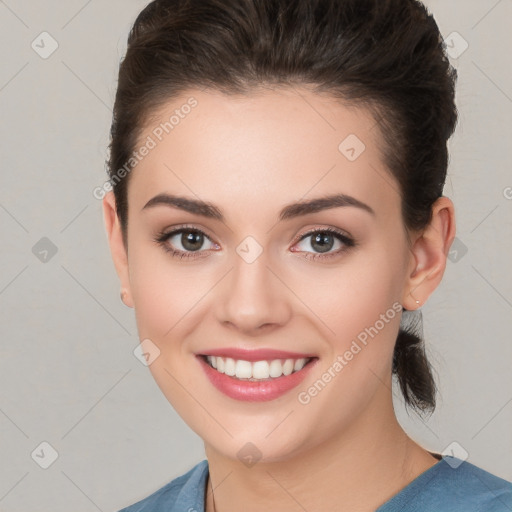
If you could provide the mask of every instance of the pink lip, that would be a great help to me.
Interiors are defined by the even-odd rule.
[[[204,356],[198,355],[197,358],[200,363],[203,370],[210,381],[217,389],[229,397],[237,400],[253,402],[260,402],[273,400],[283,395],[300,384],[304,380],[319,359],[314,359],[305,365],[304,368],[289,375],[258,382],[240,380],[219,372],[211,367],[205,360]],[[257,356],[260,358],[246,359],[238,356],[233,358],[253,361],[267,359],[266,355],[272,352],[270,359],[279,359],[280,357],[275,357],[276,351],[267,351],[263,350],[265,357]],[[291,358],[288,352],[286,357],[281,357],[291,359],[302,358],[294,356]],[[226,357],[230,357],[225,352],[221,352]],[[250,351],[251,355],[258,351]],[[239,355],[239,350],[235,352]],[[211,353],[210,355],[218,355]]]
[[[306,354],[270,349],[256,349],[252,350],[233,348],[220,348],[202,352],[201,355],[208,355],[226,357],[232,358],[236,360],[243,360],[252,362],[257,361],[283,359],[292,359],[311,358],[316,356],[313,354]]]

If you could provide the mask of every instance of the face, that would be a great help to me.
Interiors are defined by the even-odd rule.
[[[379,127],[367,110],[349,107],[332,98],[301,89],[266,90],[246,96],[227,96],[217,92],[192,90],[162,108],[141,136],[139,144],[151,147],[132,172],[128,189],[128,244],[126,268],[119,271],[135,310],[139,334],[151,355],[150,370],[168,401],[209,447],[232,459],[250,441],[268,461],[284,460],[342,435],[390,401],[391,361],[411,266],[411,255],[402,221],[398,185],[383,165]],[[174,113],[173,128],[161,129]]]

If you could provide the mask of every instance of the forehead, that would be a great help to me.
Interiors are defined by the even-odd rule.
[[[170,101],[151,116],[140,137],[136,151],[148,146],[132,172],[129,189],[129,202],[140,208],[154,195],[165,192],[209,199],[215,197],[215,203],[241,207],[247,212],[275,205],[276,209],[284,204],[304,197],[343,192],[375,206],[397,201],[397,188],[382,161],[382,142],[377,123],[369,111],[361,107],[350,106],[330,96],[317,94],[303,87],[253,91],[247,95],[227,95],[217,91],[191,89]]]

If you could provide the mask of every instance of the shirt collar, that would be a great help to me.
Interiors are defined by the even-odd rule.
[[[207,460],[203,460],[197,465],[189,478],[180,491],[174,504],[170,512],[204,512],[205,494],[205,490],[207,478],[209,471]]]

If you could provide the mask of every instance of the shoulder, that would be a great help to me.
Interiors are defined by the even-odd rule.
[[[436,464],[419,476],[399,493],[378,509],[378,512],[414,512],[418,511],[455,512],[459,511],[470,512],[501,512],[512,511],[512,483],[497,476],[473,464],[451,456],[445,456]]]
[[[449,490],[456,498],[458,503],[463,504],[467,504],[467,510],[474,510],[490,512],[499,512],[512,510],[512,483],[489,472],[471,463],[453,457],[449,457],[444,462],[442,471],[436,481],[436,487],[444,488],[443,480],[447,481]],[[450,465],[450,459],[454,460]]]
[[[185,512],[190,509],[199,511],[204,509],[204,493],[205,485],[208,473],[208,464],[207,460],[203,460],[186,473],[176,478],[150,495],[134,504],[122,509],[118,512],[171,512],[175,511]]]

